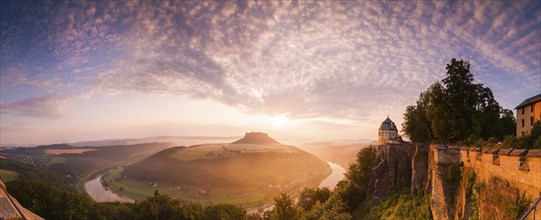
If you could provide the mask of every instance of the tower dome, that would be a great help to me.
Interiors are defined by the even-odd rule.
[[[384,144],[390,140],[396,140],[398,137],[398,131],[396,126],[394,122],[388,117],[381,123],[381,124],[378,130],[378,143],[380,144]]]
[[[379,130],[386,130],[397,131],[397,129],[395,124],[392,120],[391,121],[389,117],[387,117],[386,120],[384,120],[381,124],[379,128]]]

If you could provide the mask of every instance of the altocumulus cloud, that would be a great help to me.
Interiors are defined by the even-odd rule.
[[[68,100],[66,97],[54,95],[45,95],[47,96],[42,96],[25,99],[14,103],[0,103],[0,111],[4,114],[13,114],[21,116],[25,116],[47,118],[57,118],[61,117],[66,116],[65,106]]]
[[[521,85],[528,91],[541,87],[541,40],[541,3],[533,1],[498,2],[420,2],[362,2],[300,1],[290,2],[268,1],[255,2],[251,1],[160,1],[98,1],[94,2],[64,2],[41,3],[25,10],[35,12],[33,17],[21,20],[11,19],[2,23],[2,75],[6,67],[15,68],[22,62],[33,63],[76,88],[109,93],[136,92],[148,94],[169,94],[189,96],[198,99],[210,99],[250,111],[269,114],[289,113],[293,117],[313,117],[322,116],[360,118],[386,111],[403,111],[402,107],[413,102],[419,92],[435,81],[443,77],[445,65],[453,56],[470,60],[481,81],[496,88],[496,95],[512,89],[501,85],[508,81],[524,81]],[[35,32],[31,40],[44,46],[21,51],[15,48],[25,42],[16,37]],[[54,57],[38,63],[37,55],[46,55]],[[25,22],[30,22],[37,27],[34,31],[26,29]],[[17,103],[3,105],[16,110]],[[33,79],[38,76],[30,74],[23,79]],[[17,111],[32,113],[20,106]],[[24,10],[13,6],[4,10]]]

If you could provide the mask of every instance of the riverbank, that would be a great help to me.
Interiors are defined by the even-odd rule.
[[[104,187],[102,181],[102,176],[104,175],[100,175],[95,178],[85,183],[85,189],[88,194],[89,195],[97,202],[133,202],[136,201],[132,199],[124,196],[121,196]]]
[[[343,180],[345,177],[345,172],[346,172],[345,168],[344,168],[338,164],[328,161],[327,162],[331,168],[332,171],[330,175],[320,183],[318,187],[322,187],[320,188],[326,187],[332,190],[335,188],[339,181]]]

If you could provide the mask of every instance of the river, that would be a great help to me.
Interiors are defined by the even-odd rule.
[[[95,201],[100,202],[112,202],[116,201],[123,202],[133,202],[134,200],[129,198],[118,195],[109,190],[105,189],[100,181],[102,175],[99,175],[98,177],[89,181],[85,183],[85,188],[87,192]]]
[[[327,161],[332,171],[330,175],[319,184],[319,187],[327,187],[332,190],[335,188],[339,181],[343,180],[344,179],[346,170],[344,168],[337,164]],[[259,207],[248,208],[246,209],[248,213],[262,213],[262,212],[271,210],[274,208],[274,204],[266,204]]]
[[[332,190],[334,189],[339,181],[343,180],[345,176],[344,175],[346,171],[344,168],[337,164],[327,161],[332,170],[331,174],[325,179],[320,183],[319,187],[327,187]]]
[[[111,191],[104,188],[100,181],[101,175],[85,183],[85,188],[87,192],[95,201],[100,202],[111,202],[115,201],[126,202],[132,202],[135,200],[117,195]],[[331,190],[335,188],[336,184],[344,178],[345,169],[339,165],[331,162],[327,161],[332,171],[330,175],[319,184],[319,187],[327,187]],[[270,206],[271,210],[273,206],[265,205],[268,209]]]

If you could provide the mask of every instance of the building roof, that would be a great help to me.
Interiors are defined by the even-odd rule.
[[[389,117],[387,117],[387,119],[382,122],[379,128],[379,130],[389,130],[398,131],[396,127],[396,126],[393,121],[389,119]]]
[[[525,106],[539,102],[541,102],[541,94],[538,94],[538,95],[531,97],[525,100],[516,107],[514,108],[516,109],[520,108],[524,106]]]

